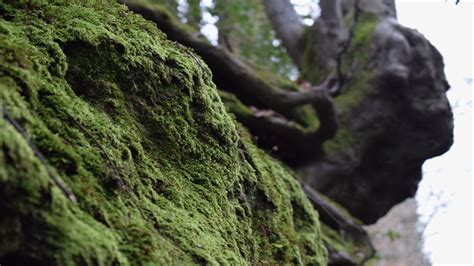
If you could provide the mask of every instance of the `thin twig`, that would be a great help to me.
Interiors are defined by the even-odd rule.
[[[43,165],[45,168],[48,174],[53,180],[54,182],[65,195],[69,199],[74,203],[77,203],[77,200],[75,196],[72,191],[67,188],[60,180],[57,176],[53,174],[49,168],[46,160],[44,156],[40,151],[35,144],[32,143],[27,134],[24,128],[16,121],[8,110],[6,106],[7,105],[3,105],[3,114],[7,121],[11,123],[24,139],[32,150],[33,152]]]
[[[143,219],[146,219],[146,217],[140,205],[139,205],[137,200],[131,190],[126,184],[120,175],[120,174],[114,162],[105,149],[100,143],[95,136],[76,119],[71,115],[68,112],[68,114],[75,124],[88,136],[94,141],[105,157],[112,169],[114,178],[118,183],[119,186],[121,190],[127,192],[133,202],[136,206],[140,213]]]

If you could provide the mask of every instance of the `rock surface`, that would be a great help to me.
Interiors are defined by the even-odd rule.
[[[248,134],[227,113],[211,80],[209,68],[188,50],[171,42],[152,24],[111,1],[90,1],[77,4],[73,1],[55,0],[26,2],[8,1],[0,3],[0,102],[3,111],[0,125],[0,265],[53,265],[222,264],[271,264],[278,263],[324,265],[327,261],[327,253],[322,243],[317,215],[292,175],[282,166],[250,143]]]

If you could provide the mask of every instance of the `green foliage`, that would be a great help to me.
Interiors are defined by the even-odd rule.
[[[317,215],[290,173],[268,156],[251,144],[247,133],[235,124],[225,110],[207,68],[198,65],[188,51],[166,40],[153,24],[127,11],[125,7],[110,1],[82,1],[54,0],[50,1],[5,1],[0,3],[0,102],[25,129],[31,140],[47,158],[47,165],[41,163],[25,140],[6,119],[0,120],[0,260],[6,256],[16,256],[32,265],[39,263],[64,265],[211,264],[272,264],[276,263],[326,265],[326,252],[322,245]],[[76,195],[78,204],[71,202],[50,179],[47,169],[56,174]],[[129,191],[116,182],[115,167]]]
[[[290,78],[296,70],[291,61],[286,51],[277,39],[274,31],[267,18],[261,1],[249,0],[236,1],[220,0],[215,0],[215,7],[211,12],[220,18],[217,24],[219,31],[219,44],[225,46],[234,52],[250,60],[256,64],[265,67],[269,70],[286,78]]]
[[[187,25],[195,31],[200,29],[200,26],[202,18],[201,0],[186,0],[184,5],[178,6],[178,0],[137,0],[136,2],[142,2],[148,5],[152,4],[156,4],[161,6],[171,13],[177,18],[179,17]]]
[[[147,2],[153,4],[157,4],[161,5],[167,9],[170,12],[174,14],[178,14],[178,0],[147,0]]]
[[[267,18],[261,1],[249,0],[236,1],[220,0],[213,0],[213,7],[202,7],[202,0],[186,0],[186,10],[178,10],[178,0],[145,0],[143,2],[160,4],[170,12],[182,18],[182,21],[196,30],[200,29],[203,25],[203,12],[209,12],[213,15],[218,17],[218,21],[216,24],[219,34],[219,44],[225,47],[256,64],[261,66],[283,78],[290,79],[296,78],[297,70],[288,55],[286,50],[276,36],[276,34]]]

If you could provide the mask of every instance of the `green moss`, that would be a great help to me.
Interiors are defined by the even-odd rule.
[[[357,143],[357,139],[344,127],[341,127],[337,132],[335,137],[323,143],[323,149],[326,154],[332,154],[345,148],[348,147]]]
[[[331,228],[324,224],[322,224],[321,227],[322,234],[322,238],[325,243],[332,250],[348,255],[358,266],[363,258],[361,256],[365,254],[366,244],[358,242],[357,238],[354,238],[344,232],[337,232]]]
[[[352,216],[346,208],[341,205],[325,195],[321,193],[318,193],[318,196],[322,198],[325,202],[338,211],[339,213],[340,214],[348,220],[353,222],[354,223],[362,226],[363,224],[363,222],[358,219],[357,218]]]
[[[317,216],[290,173],[251,144],[246,133],[237,127],[225,110],[206,67],[202,68],[188,52],[166,40],[153,24],[127,11],[125,7],[112,2],[55,0],[51,1],[0,2],[0,102],[25,129],[30,139],[46,157],[47,165],[41,163],[25,140],[6,119],[0,119],[0,247],[0,261],[21,259],[31,264],[42,262],[59,265],[211,264],[300,263],[322,265],[326,263],[326,253],[322,243]],[[70,201],[53,182],[47,169],[59,178],[77,197],[77,205]],[[128,189],[124,189],[117,180],[116,169]]]
[[[359,76],[349,82],[345,91],[336,97],[334,101],[338,111],[342,115],[346,115],[351,112],[353,108],[357,107],[365,96],[370,92],[369,89],[373,86],[372,81],[374,76],[373,74],[374,72],[370,70],[366,70],[363,72],[361,71]]]
[[[375,16],[369,13],[363,13],[360,17],[356,26],[354,32],[350,45],[343,58],[343,72],[346,73],[352,68],[355,63],[356,69],[343,92],[339,96],[335,98],[335,102],[340,112],[345,114],[358,105],[371,86],[371,81],[374,76],[374,71],[370,65],[374,55],[371,46],[373,33],[378,20]]]
[[[332,154],[358,143],[357,136],[353,135],[348,127],[351,112],[360,105],[361,102],[374,86],[372,83],[375,75],[375,71],[371,65],[374,56],[371,47],[373,32],[377,23],[377,19],[373,14],[363,13],[360,18],[355,28],[354,34],[349,47],[343,58],[343,72],[346,73],[352,68],[353,64],[356,64],[356,69],[352,71],[352,76],[343,89],[342,93],[335,98],[334,101],[338,114],[339,122],[339,128],[335,137],[327,141],[323,144],[323,148],[326,154]]]
[[[266,82],[271,86],[284,89],[286,90],[295,91],[299,90],[299,89],[296,83],[283,76],[279,75],[277,75],[273,72],[265,68],[264,66],[258,65],[254,63],[250,60],[244,58],[243,60],[245,61],[246,65],[250,67],[252,70],[262,81]]]
[[[230,112],[231,112],[237,115],[245,116],[249,116],[253,115],[253,113],[251,109],[246,105],[241,102],[234,94],[219,90],[219,95],[221,99]]]
[[[362,65],[369,63],[373,56],[370,45],[372,41],[374,31],[377,24],[379,20],[377,16],[373,14],[364,12],[360,16],[356,25],[349,49],[346,56],[359,60]],[[364,50],[367,53],[363,53]],[[345,66],[348,67],[349,65]]]

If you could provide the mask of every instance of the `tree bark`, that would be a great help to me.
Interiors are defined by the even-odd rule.
[[[289,0],[263,0],[263,2],[267,15],[283,45],[287,50],[291,58],[296,66],[300,66],[304,50],[304,44],[302,43],[302,38],[306,27],[303,25]]]

